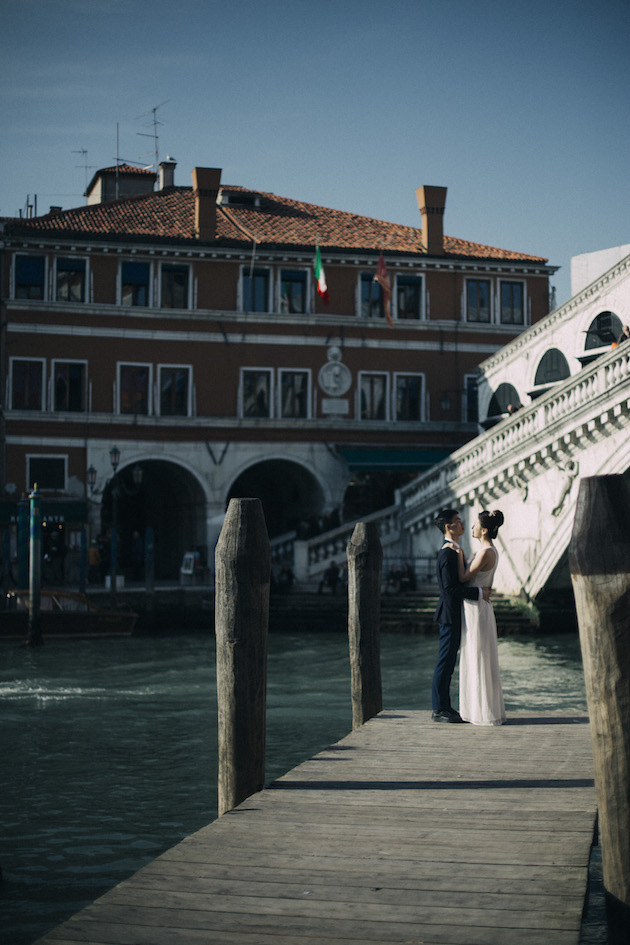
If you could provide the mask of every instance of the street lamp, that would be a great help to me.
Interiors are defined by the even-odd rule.
[[[135,488],[131,490],[126,487],[118,475],[117,470],[120,462],[121,452],[117,446],[113,446],[109,452],[113,475],[111,481],[112,505],[112,526],[110,544],[110,589],[112,610],[116,608],[116,591],[118,563],[118,501],[120,494],[133,495],[137,494],[143,478],[143,471],[139,463],[134,466],[132,472],[132,480]]]
[[[117,446],[113,446],[110,450],[110,460],[114,474],[115,476],[120,462],[120,456],[121,454],[119,449]]]
[[[131,471],[133,488],[127,487],[117,472],[121,457],[121,450],[116,446],[112,446],[109,453],[113,476],[105,482],[105,486],[110,485],[112,498],[112,523],[110,545],[110,591],[112,608],[116,608],[116,589],[118,565],[118,500],[121,494],[129,496],[137,495],[143,480],[143,468],[137,463]],[[91,464],[86,473],[86,479],[91,495],[104,490],[96,490],[97,470]]]
[[[91,494],[94,494],[95,490],[96,483],[97,477],[97,471],[93,465],[90,465],[87,471],[87,483]]]

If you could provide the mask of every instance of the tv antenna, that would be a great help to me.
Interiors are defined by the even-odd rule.
[[[154,150],[155,160],[154,169],[156,173],[158,172],[159,162],[159,144],[158,125],[162,125],[163,123],[157,119],[157,110],[171,100],[166,100],[154,107],[148,112],[138,117],[138,120],[151,116],[151,123],[153,128],[153,132],[147,133],[137,132],[138,135],[152,138],[154,142]]]
[[[85,187],[84,194],[87,205],[88,169],[94,169],[94,166],[88,165],[88,151],[85,149],[79,149],[77,150],[73,150],[71,153],[79,154],[83,156],[84,162],[82,165],[76,165],[76,167],[83,167],[85,174]]]

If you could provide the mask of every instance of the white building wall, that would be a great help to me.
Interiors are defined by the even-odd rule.
[[[626,244],[590,253],[584,253],[571,258],[571,292],[572,296],[576,295],[583,289],[598,278],[624,258],[630,254],[630,244]]]

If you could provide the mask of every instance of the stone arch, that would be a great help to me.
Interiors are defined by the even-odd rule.
[[[570,377],[570,370],[568,362],[563,353],[557,348],[549,348],[542,357],[537,367],[534,382],[535,387],[548,384],[563,380]]]
[[[614,312],[607,310],[600,313],[592,320],[586,333],[584,350],[586,351],[611,345],[612,343],[616,342],[622,330],[622,322]]]
[[[129,568],[132,533],[138,530],[143,536],[147,527],[152,527],[155,537],[155,578],[177,580],[184,552],[199,551],[202,565],[206,565],[207,547],[206,524],[206,496],[200,482],[188,469],[173,461],[160,459],[140,459],[119,470],[118,475],[122,483],[117,508],[119,558],[121,573]],[[101,512],[101,530],[105,536],[112,525],[113,509],[111,481],[104,491]],[[133,485],[131,470],[137,464],[142,470],[142,482],[139,487]]]
[[[267,458],[249,466],[238,475],[231,484],[226,497],[226,506],[231,498],[258,497],[261,501],[270,538],[298,529],[301,523],[307,521],[313,516],[320,516],[324,509],[326,501],[324,487],[310,469],[298,462],[281,458]]]

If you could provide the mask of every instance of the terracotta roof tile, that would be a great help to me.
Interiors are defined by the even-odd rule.
[[[228,204],[217,208],[217,245],[248,245],[253,237],[259,245],[271,247],[311,247],[318,242],[323,252],[338,250],[371,251],[382,249],[385,253],[422,254],[421,229],[371,218],[235,186],[223,185],[222,192],[249,194],[260,197],[259,207]],[[26,220],[13,221],[5,226],[6,235],[42,232],[69,237],[176,240],[195,240],[193,191],[191,187],[176,187],[161,191],[68,210]],[[445,257],[508,260],[546,263],[544,258],[444,236]]]

